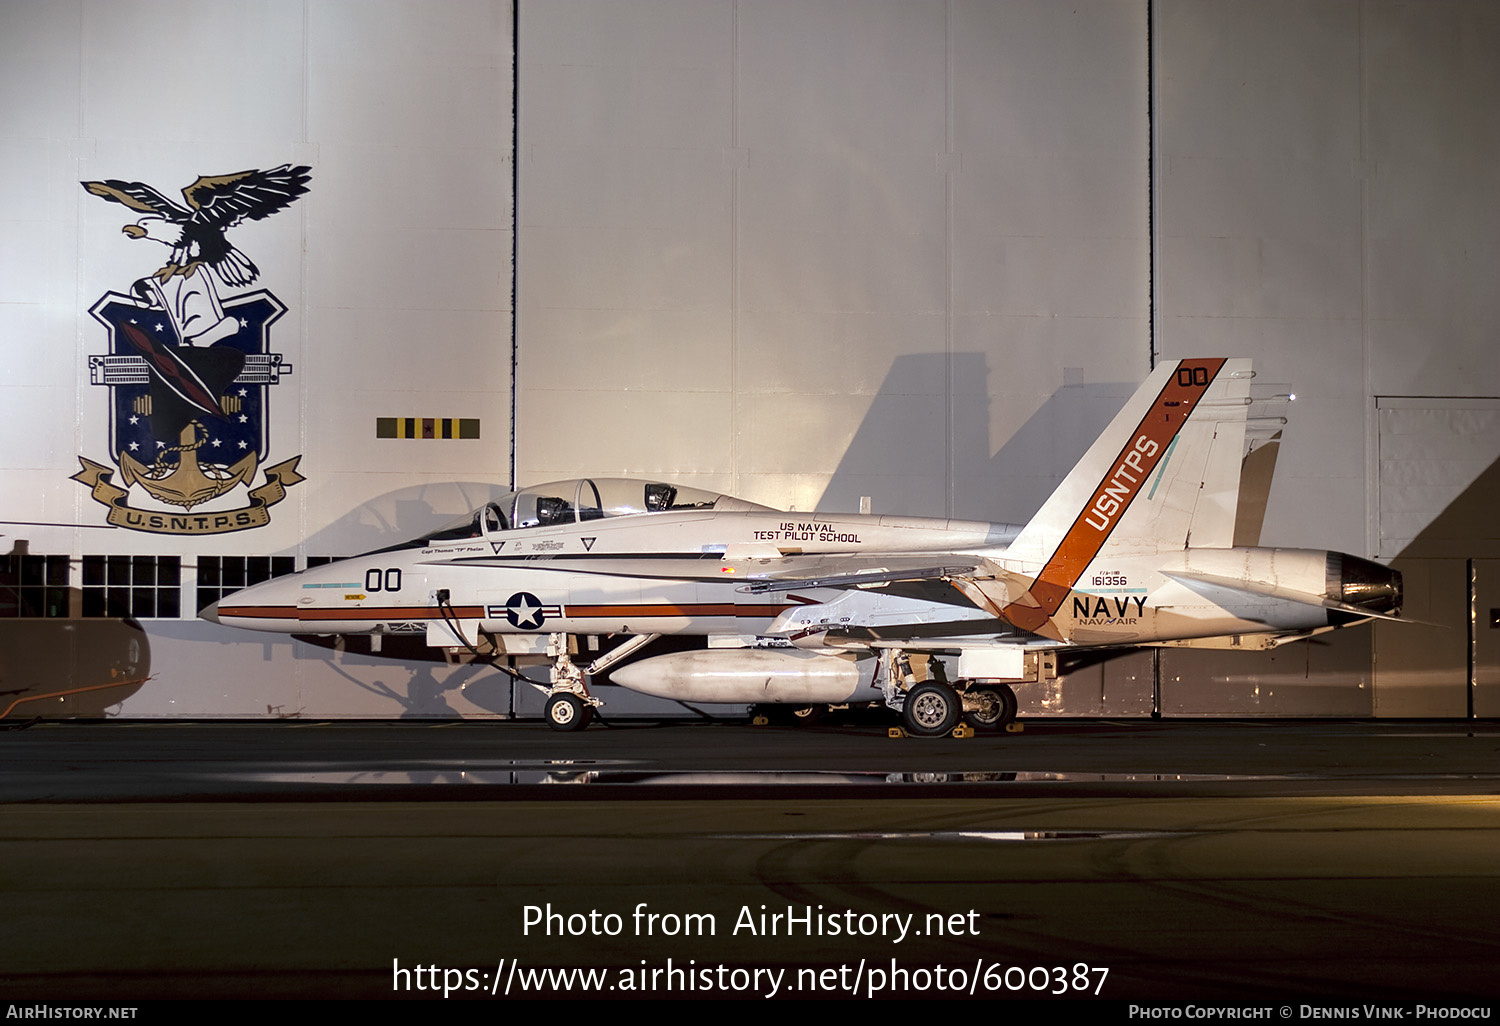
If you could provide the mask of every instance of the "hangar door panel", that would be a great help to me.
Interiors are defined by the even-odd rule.
[[[1443,626],[1380,623],[1375,628],[1375,707],[1377,715],[1436,717],[1464,716],[1469,708],[1470,656],[1478,676],[1491,644],[1487,626],[1470,628],[1471,611],[1487,616],[1489,608],[1480,594],[1470,595],[1470,568],[1500,557],[1500,529],[1493,514],[1500,487],[1500,399],[1485,397],[1376,397],[1377,459],[1374,540],[1377,557],[1402,571],[1405,581],[1404,612],[1414,619]],[[1491,572],[1475,585],[1482,591],[1490,587]]]
[[[1471,677],[1472,715],[1479,718],[1500,717],[1500,559],[1478,559],[1471,562],[1472,599],[1471,620]]]
[[[1377,397],[1378,457],[1377,556],[1385,561],[1400,557],[1451,557],[1500,556],[1500,531],[1490,501],[1497,493],[1496,462],[1500,457],[1500,398]]]

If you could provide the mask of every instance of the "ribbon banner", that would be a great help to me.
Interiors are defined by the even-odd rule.
[[[130,506],[127,500],[130,492],[112,483],[114,469],[80,456],[81,471],[70,478],[90,488],[92,498],[111,508],[106,519],[110,525],[152,533],[176,535],[206,535],[227,533],[264,526],[270,521],[269,508],[286,497],[286,489],[306,479],[296,470],[301,455],[264,469],[265,483],[248,492],[249,504],[233,510],[199,513],[145,510]]]

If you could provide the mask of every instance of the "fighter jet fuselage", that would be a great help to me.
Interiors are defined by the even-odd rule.
[[[788,512],[661,482],[583,478],[508,494],[448,526],[407,542],[275,579],[226,597],[202,615],[217,622],[255,630],[303,634],[420,634],[431,645],[493,659],[549,657],[548,720],[560,730],[581,727],[600,703],[587,682],[657,635],[706,636],[709,648],[639,661],[614,671],[612,681],[652,694],[698,702],[834,703],[874,698],[900,709],[909,731],[944,733],[962,716],[989,727],[1015,716],[1015,683],[1045,679],[1060,648],[1172,644],[1264,649],[1374,617],[1399,618],[1401,575],[1368,560],[1342,553],[1233,545],[1251,371],[1247,360],[1183,360],[1157,369],[1027,526],[902,516]],[[617,636],[628,640],[586,668],[572,666],[568,637]]]

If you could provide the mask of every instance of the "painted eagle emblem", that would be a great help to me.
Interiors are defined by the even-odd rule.
[[[162,243],[172,249],[167,263],[152,275],[163,283],[174,276],[191,276],[200,265],[208,266],[227,285],[238,287],[249,285],[260,275],[255,263],[226,239],[225,232],[247,220],[258,220],[280,211],[307,192],[311,167],[286,164],[267,170],[249,170],[224,175],[202,176],[181,191],[186,205],[179,204],[145,183],[108,180],[81,183],[88,192],[146,215],[123,228],[125,234]]]

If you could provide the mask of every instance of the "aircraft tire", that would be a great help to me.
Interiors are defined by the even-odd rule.
[[[806,726],[820,723],[828,713],[827,707],[822,705],[794,705],[783,703],[763,703],[750,706],[750,717],[762,716],[769,723],[781,726]]]
[[[799,726],[810,726],[821,722],[827,714],[827,708],[821,705],[791,706],[789,710],[792,722]]]
[[[915,685],[906,694],[902,710],[902,721],[907,732],[913,736],[934,737],[949,734],[960,722],[962,706],[957,692],[950,686],[929,681]]]
[[[971,726],[981,730],[997,730],[1014,721],[1017,717],[1018,703],[1013,690],[1007,684],[992,684],[973,689],[974,693],[983,694],[989,698],[983,710],[977,710],[965,713],[964,718]]]
[[[548,725],[551,729],[564,732],[581,730],[585,728],[592,718],[593,708],[576,696],[569,693],[558,693],[548,699],[545,706],[545,717]]]
[[[1018,699],[1013,689],[1007,684],[1002,683],[995,686],[1005,704],[1004,712],[1000,721],[1002,726],[1015,722],[1018,717]]]

